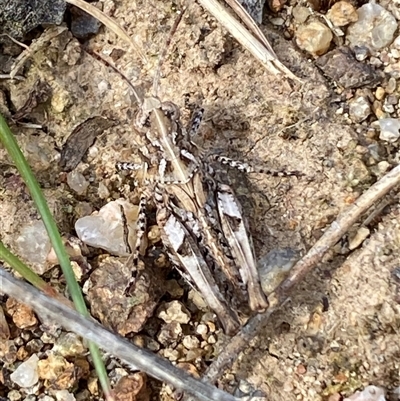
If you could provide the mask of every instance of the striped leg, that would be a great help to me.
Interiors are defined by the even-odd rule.
[[[143,164],[137,164],[129,162],[117,162],[115,166],[118,171],[125,171],[129,170],[132,171],[139,170],[143,168]]]
[[[211,158],[216,161],[220,162],[221,164],[228,165],[239,170],[240,171],[250,173],[259,173],[266,174],[279,177],[298,176],[302,175],[302,173],[297,171],[282,171],[270,169],[263,167],[258,166],[256,167],[244,162],[238,161],[225,156],[217,155],[212,155]]]
[[[189,135],[189,139],[197,135],[200,127],[203,116],[204,110],[203,108],[199,107],[194,110],[191,117],[191,120],[188,126],[187,131]]]
[[[146,194],[142,193],[140,198],[139,205],[139,209],[137,223],[136,241],[133,249],[132,254],[129,259],[132,269],[132,275],[127,286],[125,292],[127,296],[129,294],[129,290],[136,280],[138,271],[138,263],[140,251],[141,243],[146,230],[147,223],[146,214],[146,209],[147,199]]]
[[[178,180],[170,174],[165,174],[166,168],[166,160],[162,159],[159,165],[158,169],[159,177],[149,177],[145,179],[145,183],[150,184],[148,183],[172,184],[176,184],[183,185],[189,182],[198,169],[198,167],[193,161],[192,171],[188,175],[187,179],[183,181]],[[134,171],[142,169],[147,169],[147,163],[137,164],[129,162],[116,162],[116,169],[119,171]],[[182,154],[183,156],[190,160],[195,160],[193,155],[183,149]]]

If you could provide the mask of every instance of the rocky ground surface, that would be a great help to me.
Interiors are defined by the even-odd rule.
[[[279,170],[300,171],[303,176],[283,178],[229,171],[229,178],[248,217],[258,257],[284,248],[303,256],[340,212],[399,161],[400,39],[398,27],[400,2],[383,0],[376,3],[314,1],[310,4],[293,0],[276,6],[276,13],[264,12],[262,28],[281,61],[300,79],[301,83],[274,76],[248,54],[197,4],[192,2],[180,24],[165,58],[158,93],[161,99],[176,102],[187,121],[189,113],[184,104],[203,102],[205,116],[201,131],[206,149],[219,149],[230,157]],[[124,27],[146,55],[145,62],[110,31],[102,27],[93,38],[79,40],[67,29],[51,29],[20,72],[25,80],[0,80],[0,106],[41,185],[69,249],[77,275],[94,316],[114,330],[199,376],[229,340],[199,296],[171,269],[161,249],[157,227],[149,224],[145,262],[132,300],[125,300],[124,291],[131,273],[124,263],[128,254],[122,223],[128,224],[128,241],[134,243],[138,198],[129,179],[114,169],[117,161],[139,161],[137,147],[140,140],[133,126],[137,106],[129,84],[103,60],[110,62],[144,93],[150,92],[160,53],[174,20],[176,5],[167,1],[141,2],[104,0],[97,5]],[[340,400],[369,385],[383,387],[387,400],[397,400],[400,394],[400,227],[398,193],[394,192],[367,214],[293,292],[290,302],[272,317],[263,334],[255,338],[218,383],[230,392],[247,392],[249,386],[262,390],[269,400]],[[3,296],[0,311],[1,330],[0,355],[3,365],[0,376],[0,396],[9,400],[100,400],[99,385],[81,339],[56,327],[44,327],[31,310]],[[38,214],[23,183],[4,150],[0,149],[0,229],[2,241],[55,287],[64,291],[66,287]],[[173,399],[173,390],[110,360],[107,367],[120,400]],[[1,46],[0,65],[5,75],[22,48],[9,41]],[[77,231],[96,230],[95,243],[77,241]],[[98,29],[96,22],[84,20],[83,25]],[[76,24],[73,33],[82,36]]]

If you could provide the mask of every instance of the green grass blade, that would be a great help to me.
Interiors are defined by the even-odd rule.
[[[65,277],[70,295],[78,312],[85,316],[90,316],[86,307],[82,293],[73,273],[68,255],[63,244],[60,234],[48,206],[44,196],[32,171],[17,143],[3,116],[0,113],[0,139],[26,184],[31,194],[33,200],[40,214]],[[95,367],[97,373],[104,392],[106,397],[111,401],[111,392],[106,371],[101,359],[100,351],[96,345],[92,343],[89,346]]]
[[[47,293],[46,289],[49,285],[45,281],[22,262],[19,258],[6,248],[2,241],[0,241],[0,259],[9,264],[9,265],[29,282],[37,288]]]

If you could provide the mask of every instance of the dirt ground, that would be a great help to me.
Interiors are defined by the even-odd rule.
[[[303,175],[299,177],[280,178],[257,174],[245,176],[231,170],[230,179],[248,216],[258,257],[278,248],[290,248],[305,254],[332,221],[382,174],[371,161],[367,147],[378,139],[368,137],[366,128],[337,113],[338,89],[321,74],[317,67],[289,41],[271,28],[263,28],[280,60],[302,80],[302,84],[271,75],[245,51],[197,3],[192,3],[179,26],[162,67],[162,76],[158,93],[161,99],[172,101],[184,109],[186,94],[192,102],[201,100],[206,112],[202,129],[206,146],[221,149],[228,156],[280,170],[299,170]],[[347,237],[327,255],[324,260],[293,292],[291,300],[281,311],[273,316],[263,335],[254,340],[220,381],[230,392],[246,381],[265,392],[269,400],[322,400],[338,394],[347,395],[370,384],[384,387],[388,392],[387,399],[396,400],[393,390],[400,385],[400,286],[399,282],[400,238],[399,205],[391,200],[380,216],[369,223],[370,235],[358,248],[349,252]],[[130,88],[119,75],[87,51],[65,30],[36,53],[23,81],[8,84],[10,98],[16,110],[21,108],[38,80],[51,86],[51,107],[33,109],[32,120],[46,126],[46,131],[16,126],[12,127],[44,191],[63,233],[73,235],[78,205],[89,204],[92,210],[97,210],[109,200],[121,197],[121,179],[114,167],[116,161],[138,161],[133,120],[137,108]],[[124,1],[115,4],[112,16],[139,44],[148,59],[144,62],[108,29],[102,29],[86,46],[111,62],[137,86],[150,89],[158,58],[174,19],[173,4],[168,1],[150,2]],[[67,137],[78,124],[93,116],[104,116],[118,123],[99,136],[77,168],[91,184],[85,194],[77,195],[67,185],[65,175],[59,167],[60,151]],[[0,217],[3,241],[11,246],[24,222],[35,219],[37,214],[15,171],[2,164]],[[101,200],[99,196],[99,184],[108,188],[109,196]]]

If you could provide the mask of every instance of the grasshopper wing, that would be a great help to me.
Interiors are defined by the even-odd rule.
[[[192,282],[202,295],[209,306],[217,315],[224,329],[227,334],[235,334],[240,327],[240,324],[237,313],[230,308],[220,291],[202,254],[194,239],[190,234],[184,224],[177,219],[171,212],[164,225],[162,231],[162,240],[168,251],[172,260],[185,272],[189,275]]]
[[[259,311],[268,308],[268,302],[262,290],[259,276],[255,260],[255,255],[251,240],[247,233],[241,207],[232,190],[229,186],[220,184],[217,191],[217,199],[218,211],[222,230],[231,250],[232,255],[235,259],[238,265],[243,282],[247,284],[250,309]]]

